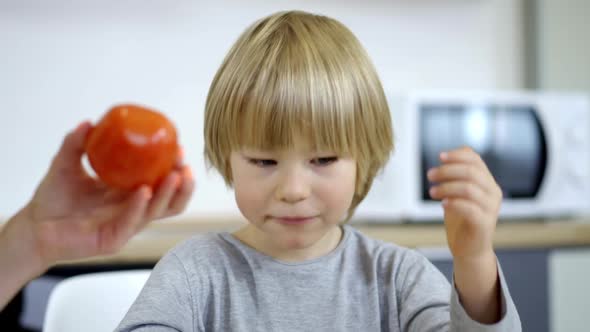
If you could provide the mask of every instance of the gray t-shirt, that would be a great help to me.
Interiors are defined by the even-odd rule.
[[[522,331],[518,314],[500,269],[502,320],[494,325],[482,325],[470,319],[458,300],[457,292],[440,272],[419,252],[369,238],[350,226],[344,225],[342,241],[331,253],[316,259],[295,263],[283,262],[263,254],[244,244],[228,233],[214,233],[195,236],[174,248],[159,261],[146,284],[116,331],[386,331]]]

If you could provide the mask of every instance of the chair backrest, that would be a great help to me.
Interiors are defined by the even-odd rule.
[[[151,270],[132,270],[128,271],[102,272],[76,276],[65,279],[56,286],[50,295],[43,327],[43,332],[77,332],[81,331],[90,332],[95,332],[113,331],[127,312],[146,282]]]

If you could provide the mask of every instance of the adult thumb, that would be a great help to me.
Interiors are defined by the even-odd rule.
[[[74,130],[70,132],[65,136],[61,146],[54,158],[52,166],[61,169],[68,169],[77,168],[81,166],[80,160],[85,151],[85,145],[87,136],[92,126],[89,121],[84,121],[77,126]]]

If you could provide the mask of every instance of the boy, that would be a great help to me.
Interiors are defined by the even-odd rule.
[[[390,113],[379,79],[363,48],[348,29],[333,19],[301,12],[281,12],[260,20],[246,30],[231,49],[213,80],[207,100],[205,116],[205,157],[235,190],[237,204],[249,224],[234,233],[199,235],[176,247],[159,262],[138,298],[119,327],[119,331],[445,331],[520,331],[520,322],[494,254],[492,240],[501,198],[501,191],[479,156],[467,147],[441,154],[442,165],[428,173],[430,181],[440,183],[430,191],[433,198],[443,200],[448,241],[454,260],[454,287],[422,256],[411,250],[370,239],[343,223],[348,220],[369,190],[374,177],[387,161],[393,147]]]

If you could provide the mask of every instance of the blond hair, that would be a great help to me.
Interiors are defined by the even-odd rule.
[[[323,16],[297,11],[277,13],[257,21],[242,34],[230,50],[216,74],[210,88],[206,102],[204,135],[206,161],[220,172],[228,186],[232,186],[231,169],[228,157],[232,151],[245,147],[273,150],[293,147],[295,139],[306,137],[316,149],[331,151],[354,158],[357,164],[356,186],[348,217],[352,216],[355,209],[368,193],[374,178],[387,161],[393,149],[393,136],[388,105],[378,76],[368,56],[360,43],[350,30],[336,20]]]

